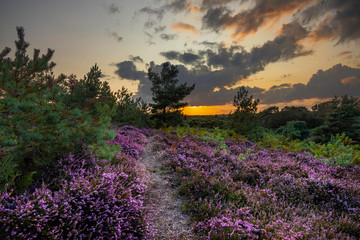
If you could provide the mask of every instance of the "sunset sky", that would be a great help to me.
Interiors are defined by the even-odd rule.
[[[191,105],[184,113],[191,114],[226,114],[233,110],[232,101],[239,86],[247,86],[251,94],[260,99],[260,109],[272,106],[300,105],[308,107],[333,97],[343,95],[360,96],[360,0],[172,0],[42,0],[0,0],[0,51],[6,47],[15,50],[16,26],[23,26],[25,30],[25,38],[30,44],[29,56],[35,47],[46,53],[47,48],[55,50],[53,60],[57,65],[54,70],[55,74],[75,74],[80,78],[89,71],[90,67],[97,63],[104,74],[103,80],[108,81],[114,91],[124,86],[147,101],[151,101],[151,83],[146,77],[148,67],[157,67],[167,60],[178,66],[180,82],[196,83],[195,89],[185,100]]]

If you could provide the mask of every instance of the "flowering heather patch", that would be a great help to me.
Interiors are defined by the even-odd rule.
[[[102,159],[97,159],[90,151],[78,156],[70,155],[58,162],[58,177],[53,181],[59,186],[51,187],[44,184],[33,192],[28,191],[20,195],[16,195],[13,191],[9,190],[0,193],[0,239],[147,239],[152,238],[154,234],[150,224],[151,220],[143,204],[143,197],[146,187],[144,183],[145,171],[138,161],[138,157],[143,151],[146,138],[141,131],[130,127],[122,127],[117,132],[117,137],[113,140],[113,144],[120,144],[123,152],[117,155],[121,164],[112,164]]]
[[[228,139],[221,142],[215,139],[206,139],[195,136],[185,135],[181,138],[177,138],[175,134],[171,135],[160,133],[153,138],[157,143],[157,149],[161,150],[159,158],[165,166],[175,172],[178,177],[178,189],[180,194],[186,197],[187,201],[184,206],[194,221],[194,232],[202,239],[360,239],[360,166],[349,168],[329,165],[308,154],[266,149],[260,147],[250,142],[239,139]]]

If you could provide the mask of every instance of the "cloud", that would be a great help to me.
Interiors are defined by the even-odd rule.
[[[107,29],[109,36],[113,37],[117,42],[121,42],[123,40],[123,36],[122,38],[119,34],[118,36],[118,33],[111,31],[108,29]]]
[[[136,62],[143,63],[144,62],[142,58],[139,56],[134,56],[130,55],[129,57],[132,62]]]
[[[282,79],[287,78],[288,78],[293,74],[283,74],[281,77]]]
[[[313,99],[325,99],[343,95],[360,96],[360,68],[353,68],[338,64],[326,70],[320,70],[315,73],[306,84],[291,84],[287,83],[273,86],[267,90],[255,87],[248,87],[249,93],[260,99],[262,104],[267,105],[288,102],[296,102],[307,101]],[[178,78],[181,83],[187,82],[188,84],[196,83],[195,89],[186,99],[192,106],[211,105],[219,105],[231,103],[233,98],[236,94],[237,88],[231,89],[224,88],[220,83],[232,74],[222,71],[198,71],[196,74],[190,71],[183,65],[177,65],[179,71]],[[137,70],[135,65],[132,62],[126,61],[115,65],[119,68],[116,72],[121,78],[136,80],[140,80],[139,92],[136,94],[146,99],[151,99],[151,83],[146,77],[146,72]],[[151,67],[158,70],[162,67],[151,62]]]
[[[238,1],[236,0],[203,0],[201,5],[201,9],[207,9],[211,7],[216,7],[223,6],[231,2]]]
[[[344,52],[341,52],[335,56],[340,57],[351,55],[354,53],[351,51],[342,51]]]
[[[151,34],[145,31],[144,32],[146,39],[146,43],[151,46],[151,45],[155,45],[156,44],[153,40],[154,36]]]
[[[280,89],[287,88],[291,87],[291,84],[286,83],[279,85],[275,85],[270,88],[270,90]]]
[[[120,7],[117,3],[113,3],[109,5],[105,5],[106,10],[108,14],[113,14],[120,13],[121,9],[121,5]]]
[[[156,33],[163,32],[166,28],[166,26],[158,26],[154,28],[154,32]]]
[[[200,33],[199,32],[196,28],[196,27],[190,24],[185,23],[181,22],[177,22],[179,23],[175,23],[171,25],[171,29],[185,32],[190,32],[196,35]]]
[[[202,57],[196,54],[190,52],[182,53],[175,51],[169,51],[167,52],[161,52],[160,55],[163,56],[169,60],[177,60],[182,63],[187,64],[191,64],[195,65],[198,61],[202,59]]]
[[[337,40],[337,44],[348,42],[354,40],[359,40],[360,36],[360,30],[358,26],[360,26],[360,2],[357,0],[322,0],[297,13],[297,18],[304,24],[311,26],[313,29],[311,36],[313,40],[317,41],[324,40]]]
[[[118,68],[117,69],[115,72],[117,75],[124,79],[133,80],[137,80],[144,81],[145,79],[146,73],[142,71],[138,71],[135,65],[132,61],[125,61],[121,62],[114,65]]]
[[[196,13],[198,13],[202,10],[201,9],[195,6],[191,3],[188,3],[186,7],[188,7],[186,8]]]
[[[161,34],[160,37],[162,40],[167,40],[165,41],[173,40],[177,38],[177,34]]]
[[[173,12],[176,13],[183,11],[188,10],[188,4],[187,0],[175,0],[170,3],[166,4],[161,8],[163,8],[165,9]]]
[[[282,87],[274,86],[268,90],[256,95],[264,104],[274,104],[278,102],[288,102],[296,100],[301,100],[315,98],[331,98],[335,96],[349,95],[352,96],[360,96],[360,68],[353,68],[339,64],[338,64],[325,71],[320,70],[312,76],[307,84],[295,84],[290,86]]]
[[[167,3],[157,8],[148,7],[140,8],[139,13],[143,13],[148,14],[149,18],[144,24],[145,28],[156,28],[161,29],[161,26],[157,26],[162,20],[164,16],[167,12],[178,13],[184,11],[189,11],[188,7],[188,3],[187,0],[175,0],[168,3]],[[138,11],[134,14],[137,15]]]
[[[250,9],[246,9],[234,14],[232,10],[223,4],[224,1],[206,1],[210,3],[202,5],[207,7],[206,12],[202,19],[203,27],[205,29],[210,29],[216,32],[219,32],[226,29],[232,29],[233,31],[232,37],[238,39],[256,32],[259,28],[269,24],[287,14],[293,13],[315,0],[256,0],[254,7]],[[220,7],[212,7],[215,5],[220,5]],[[230,2],[229,0],[224,2]]]
[[[240,83],[252,75],[263,70],[268,64],[280,61],[286,61],[313,53],[305,48],[300,43],[309,36],[309,31],[296,22],[284,24],[278,35],[273,40],[265,42],[262,46],[255,47],[249,51],[238,45],[228,46],[220,44],[204,42],[198,44],[204,46],[205,50],[190,50],[186,52],[172,51],[161,52],[161,55],[170,61],[178,63],[180,83],[196,84],[195,89],[186,99],[192,106],[211,105],[218,105],[231,103],[237,89],[230,87]],[[260,99],[262,104],[274,104],[282,102],[299,101],[316,98],[330,98],[346,94],[360,96],[360,69],[337,64],[326,70],[320,70],[311,77],[307,84],[291,84],[287,83],[273,86],[267,90],[260,88],[249,88],[251,94]],[[135,64],[129,60],[118,64],[118,69],[116,73],[123,78],[135,80],[140,82],[138,95],[151,99],[151,83],[146,77],[146,72],[137,70]],[[152,62],[150,66],[158,70],[162,67]],[[346,55],[351,53],[344,52],[340,55]],[[207,47],[210,43],[211,48]]]
[[[192,51],[184,53],[173,51],[162,52],[161,55],[172,61],[177,61],[185,65],[178,65],[179,69],[179,79],[185,79],[190,84],[195,83],[196,87],[192,94],[187,98],[192,105],[208,105],[225,104],[232,100],[236,91],[228,88],[251,75],[263,70],[270,63],[281,61],[286,61],[297,57],[311,54],[311,51],[304,50],[304,47],[299,42],[307,36],[307,31],[295,23],[284,25],[280,34],[271,41],[266,42],[263,46],[253,48],[250,52],[239,46],[234,46],[226,47],[220,44],[214,45],[214,49],[207,48],[206,50]],[[214,93],[213,89],[220,89]],[[256,92],[260,92],[258,88]]]
[[[165,13],[165,9],[161,8],[156,9],[148,7],[145,7],[139,10],[140,13],[146,13],[150,16],[155,16],[159,21],[162,20],[163,17]]]

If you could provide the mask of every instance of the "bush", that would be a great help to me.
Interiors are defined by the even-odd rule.
[[[276,131],[277,134],[281,134],[290,139],[304,139],[308,137],[310,132],[307,128],[306,130],[306,122],[304,121],[290,121],[284,126],[278,128]]]

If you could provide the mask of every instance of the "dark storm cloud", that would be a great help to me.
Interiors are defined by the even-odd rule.
[[[173,40],[177,38],[177,34],[161,34],[160,37],[162,40],[167,40],[165,41]]]
[[[314,28],[312,35],[313,39],[318,40],[337,40],[337,43],[342,43],[354,40],[358,40],[360,37],[360,0],[322,0],[301,11],[296,16],[301,20],[302,24],[308,24]]]
[[[114,3],[113,3],[109,5],[105,5],[107,13],[109,14],[113,14],[120,13],[121,8],[118,4]]]
[[[299,84],[278,86],[274,86],[267,91],[256,95],[261,99],[261,103],[270,104],[281,102],[289,102],[295,100],[300,100],[314,98],[331,98],[335,96],[349,95],[352,96],[360,96],[360,68],[353,68],[339,64],[327,70],[320,70],[312,76],[307,84]]]
[[[226,28],[234,29],[233,37],[241,37],[257,31],[261,27],[279,18],[285,14],[292,13],[313,1],[314,0],[256,0],[253,8],[246,10],[242,10],[238,13],[234,13],[226,6],[222,4],[220,7],[210,7],[216,3],[221,3],[224,1],[209,1],[210,3],[204,5],[209,7],[206,11],[206,14],[202,17],[203,28],[212,30],[218,32]]]

